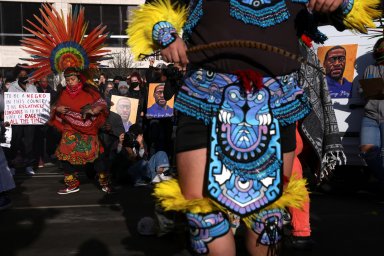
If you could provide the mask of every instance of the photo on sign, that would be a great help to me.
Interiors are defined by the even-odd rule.
[[[147,118],[157,118],[172,117],[173,115],[174,101],[174,97],[167,101],[164,98],[164,83],[150,83],[152,84],[149,84],[147,111],[147,115],[146,113]]]
[[[122,96],[112,95],[111,100],[114,103],[111,107],[111,111],[116,113],[119,114],[122,119],[125,130],[127,131],[130,126],[135,123],[136,123],[139,100],[137,99]]]
[[[343,45],[327,46],[319,47],[317,52],[319,60],[321,61],[325,69],[326,73],[326,78],[331,98],[350,98],[352,95],[352,91],[354,75],[354,68],[357,52],[358,44],[352,44],[348,45]]]

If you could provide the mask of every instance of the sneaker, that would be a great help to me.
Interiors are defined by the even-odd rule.
[[[149,184],[147,182],[141,181],[137,181],[134,185],[134,187],[146,186]]]
[[[41,159],[40,159],[38,164],[38,168],[42,168],[45,167],[45,164],[43,160]]]
[[[33,168],[29,166],[27,168],[26,166],[25,173],[28,175],[35,175],[35,172]]]
[[[108,194],[112,194],[115,193],[114,189],[113,189],[109,186],[102,186],[101,190],[106,193]]]
[[[51,162],[46,162],[45,164],[44,162],[44,167],[51,167],[55,166],[55,164]]]
[[[171,175],[165,175],[164,173],[160,173],[162,174],[159,174],[161,181],[164,181],[169,180],[173,178]]]
[[[311,236],[304,236],[306,237],[300,236],[292,236],[290,240],[291,246],[293,248],[299,250],[311,250],[313,247],[315,243],[312,239]]]
[[[153,178],[152,182],[153,184],[161,182],[160,175],[161,174],[155,174],[157,175]]]
[[[0,195],[0,211],[3,210],[10,208],[12,205],[12,203],[9,197],[4,195]]]
[[[71,188],[67,187],[63,189],[60,189],[57,193],[61,195],[69,194],[71,193],[75,193],[79,191],[80,191],[79,187],[75,187]]]

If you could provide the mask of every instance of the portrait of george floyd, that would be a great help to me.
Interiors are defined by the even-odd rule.
[[[128,131],[129,127],[136,122],[138,105],[140,100],[136,99],[122,96],[112,95],[111,100],[113,104],[111,107],[111,111],[116,113],[119,114],[122,119],[124,127],[125,130]]]
[[[150,83],[149,86],[147,110],[147,115],[146,113],[147,118],[159,118],[172,117],[173,115],[174,101],[174,97],[167,101],[164,98],[164,88],[165,84],[163,83]]]
[[[324,67],[326,74],[326,78],[331,98],[348,98],[352,97],[352,93],[354,74],[354,66],[356,58],[358,44],[351,44],[349,45],[339,45],[319,47],[317,52],[318,56]]]

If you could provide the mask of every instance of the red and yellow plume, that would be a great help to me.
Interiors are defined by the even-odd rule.
[[[43,4],[40,10],[42,20],[37,15],[33,15],[37,21],[36,24],[27,19],[27,21],[32,27],[30,28],[24,27],[36,37],[30,38],[22,38],[21,43],[27,53],[31,54],[31,58],[26,59],[34,64],[28,66],[35,70],[31,78],[36,80],[52,73],[59,74],[69,67],[74,67],[84,71],[98,68],[101,60],[105,59],[105,55],[110,51],[102,49],[109,34],[104,32],[107,27],[100,25],[95,28],[85,37],[88,24],[84,19],[84,8],[80,8],[67,15],[66,22],[63,13],[59,13],[54,7],[49,4]]]

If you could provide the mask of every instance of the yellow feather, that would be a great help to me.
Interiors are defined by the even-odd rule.
[[[213,205],[211,200],[207,198],[189,200],[185,199],[181,192],[179,185],[176,179],[171,180],[162,182],[157,184],[154,189],[154,196],[158,199],[161,206],[167,211],[176,211],[198,213],[209,213],[218,209]]]
[[[228,212],[227,209],[208,198],[189,200],[185,199],[181,192],[177,179],[173,179],[168,181],[164,181],[156,185],[153,194],[158,200],[161,206],[167,211],[176,211],[198,213],[207,213],[219,210],[223,212]],[[298,179],[295,177],[291,177],[290,181],[282,196],[277,201],[265,208],[267,210],[277,208],[285,209],[287,207],[301,208],[304,202],[309,200],[308,192],[306,188],[306,179]],[[250,227],[254,218],[258,215],[256,213],[242,219],[248,227]]]
[[[129,38],[127,44],[131,49],[133,55],[136,61],[140,54],[149,54],[160,48],[152,39],[152,30],[155,24],[161,21],[166,21],[172,24],[180,35],[183,26],[187,18],[187,8],[183,6],[172,4],[170,0],[158,0],[154,2],[142,5],[139,9],[132,11],[131,16],[132,17],[126,30],[126,32]]]
[[[284,191],[282,196],[276,201],[270,205],[263,209],[264,210],[274,209],[278,208],[282,209],[286,209],[287,207],[302,208],[304,202],[309,201],[309,196],[308,191],[306,187],[306,179],[298,179],[294,176],[291,176],[290,180],[287,187]],[[257,212],[242,219],[248,228],[251,228],[253,221],[257,216]]]
[[[382,13],[378,7],[380,4],[380,0],[355,0],[353,7],[349,14],[344,18],[343,22],[345,26],[349,29],[359,32],[363,33],[367,33],[367,28],[372,28],[376,27],[373,20],[381,17]]]

